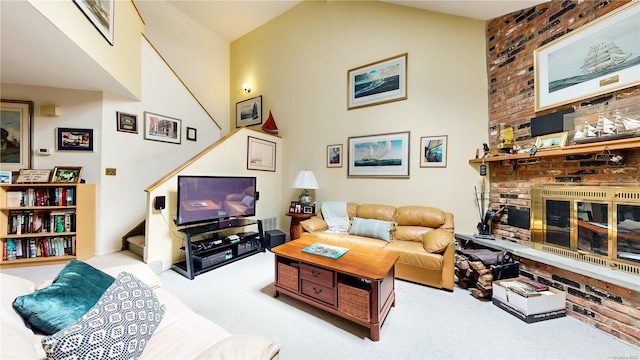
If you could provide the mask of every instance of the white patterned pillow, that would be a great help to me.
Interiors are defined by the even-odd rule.
[[[42,339],[42,345],[49,359],[134,359],[140,356],[148,340],[156,329],[163,317],[165,308],[158,300],[154,292],[143,282],[130,273],[122,272],[91,309],[78,320],[68,327]]]

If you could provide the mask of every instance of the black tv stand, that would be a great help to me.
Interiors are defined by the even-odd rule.
[[[221,227],[218,222],[211,223],[179,229],[184,238],[184,245],[182,249],[185,253],[185,260],[173,264],[171,269],[192,280],[196,276],[203,273],[258,253],[265,251],[262,236],[263,232],[261,220],[237,219],[237,225]],[[225,241],[225,238],[219,236],[219,232],[235,228],[242,228],[257,225],[257,231],[241,232],[234,234],[239,238],[232,241]],[[213,239],[203,239],[208,234],[213,234]],[[203,237],[196,241],[192,241],[196,237]]]

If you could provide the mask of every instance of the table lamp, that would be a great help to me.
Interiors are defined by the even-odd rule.
[[[293,183],[292,182],[292,187],[298,189],[303,189],[298,199],[299,202],[305,206],[311,206],[311,197],[307,189],[318,189],[319,187],[313,172],[305,169],[299,172],[296,177]]]

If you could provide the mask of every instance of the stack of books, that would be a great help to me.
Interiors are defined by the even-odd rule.
[[[531,297],[540,296],[542,295],[542,291],[548,291],[548,286],[527,278],[519,278],[512,280],[506,281],[502,281],[500,285],[517,294],[527,298]]]

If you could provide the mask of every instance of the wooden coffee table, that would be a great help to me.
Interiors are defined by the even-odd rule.
[[[390,309],[395,303],[394,266],[399,257],[389,252],[354,247],[337,259],[302,252],[303,249],[315,243],[345,247],[333,242],[307,237],[303,237],[271,249],[275,255],[275,284],[274,297],[284,294],[369,328],[371,340],[378,341],[380,337],[380,328]]]

